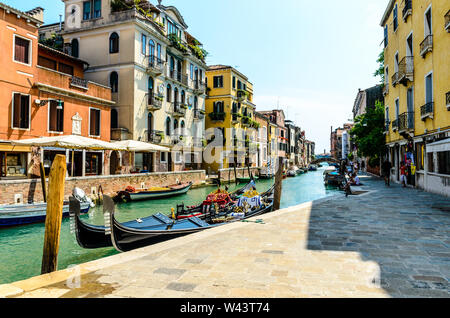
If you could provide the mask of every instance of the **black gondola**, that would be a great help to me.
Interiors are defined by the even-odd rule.
[[[71,220],[78,244],[82,247],[88,249],[95,249],[100,248],[113,247],[113,243],[111,239],[110,227],[111,223],[109,218],[108,218],[110,211],[114,211],[114,202],[110,197],[104,196],[103,211],[106,217],[105,226],[90,225],[82,221],[80,214],[80,208],[79,201],[71,197],[69,201],[71,206],[69,208]],[[146,226],[160,226],[163,224],[174,223],[175,221],[162,214],[157,214],[149,217],[120,224],[125,227],[132,227],[136,225],[136,223],[141,224],[141,227]],[[242,188],[235,191],[231,195],[235,200],[253,185],[249,184]],[[154,243],[177,237],[174,233],[166,233],[171,234],[164,237],[159,237]],[[264,195],[268,197],[273,194],[273,186],[271,192],[267,191]],[[182,235],[190,234],[188,231],[184,231]],[[196,208],[184,212],[188,213],[194,210]],[[209,215],[217,211],[210,211]],[[152,243],[149,240],[147,245]],[[257,215],[252,213],[252,216]],[[203,222],[198,218],[200,222]]]
[[[152,220],[137,220],[126,223],[121,223],[116,220],[115,216],[114,207],[110,211],[110,226],[108,229],[111,234],[111,240],[117,251],[124,252],[140,248],[175,238],[217,227],[223,225],[240,221],[273,211],[273,195],[274,187],[273,187],[261,197],[262,199],[261,205],[253,210],[235,216],[232,208],[217,215],[210,214],[210,217],[203,220],[194,216],[180,221],[171,219],[161,214],[154,215]],[[104,202],[112,199],[105,196]],[[159,224],[155,225],[154,219],[159,220]]]

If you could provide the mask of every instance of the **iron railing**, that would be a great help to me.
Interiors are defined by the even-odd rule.
[[[398,69],[398,82],[406,82],[407,80],[412,81],[413,81],[414,67],[414,60],[413,56],[406,56],[399,62]]]
[[[172,106],[172,110],[173,116],[177,117],[181,117],[185,116],[186,112],[186,108],[182,106],[182,105],[180,102],[176,101],[174,102],[173,102],[171,106]]]
[[[444,18],[445,18],[445,30],[448,32],[450,32],[450,9],[446,14]]]
[[[202,94],[205,93],[206,89],[206,85],[205,82],[199,80],[195,80],[193,81],[194,93],[198,94]]]
[[[412,0],[405,0],[405,4],[403,9],[402,12],[403,20],[406,22],[408,16],[411,15],[412,15]]]
[[[420,54],[423,58],[428,52],[431,52],[433,47],[433,37],[430,33],[430,35],[426,36],[424,40],[421,42],[420,47]]]
[[[88,80],[84,79],[74,76],[72,76],[70,80],[70,84],[71,86],[80,87],[86,89],[88,89]]]
[[[389,94],[389,83],[385,83],[384,87],[383,88],[383,95],[385,96]]]
[[[162,142],[162,137],[163,139],[164,134],[162,131],[152,130],[151,131],[147,131],[147,136],[148,140],[147,141],[152,143],[159,144]]]
[[[406,112],[399,115],[398,124],[399,133],[401,131],[413,130],[414,128],[414,112]]]
[[[171,79],[176,81],[187,86],[188,84],[188,76],[183,74],[180,72],[173,69],[169,69],[169,76]]]
[[[434,111],[434,102],[430,102],[426,104],[422,106],[421,105],[420,111],[421,109],[421,119],[423,120],[428,117],[433,117]]]
[[[155,93],[148,93],[146,94],[147,104],[148,108],[151,109],[157,110],[162,108],[163,98],[162,96],[154,94]]]
[[[398,119],[394,119],[396,120],[393,120],[391,124],[392,126],[392,130],[394,131],[398,129]]]
[[[392,84],[394,87],[398,84],[399,80],[399,72],[395,72],[392,76],[391,78]]]
[[[224,121],[225,119],[226,113],[222,112],[222,113],[217,112],[213,112],[209,114],[210,119],[214,121]]]
[[[163,60],[153,55],[151,55],[146,57],[147,59],[147,70],[156,74],[162,74],[164,70],[164,64],[165,64]]]

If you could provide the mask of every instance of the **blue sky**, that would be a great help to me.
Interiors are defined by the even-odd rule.
[[[254,85],[255,96],[254,100],[258,110],[281,108],[289,118],[306,131],[307,138],[316,142],[316,153],[321,153],[325,149],[329,151],[331,126],[338,127],[352,117],[352,107],[359,88],[363,89],[378,84],[379,79],[372,76],[377,67],[376,60],[382,48],[383,31],[379,24],[389,0],[347,0],[343,1],[327,0],[318,1],[302,0],[229,0],[225,1],[213,0],[163,0],[163,5],[174,5],[179,9],[189,27],[188,31],[202,42],[209,53],[206,63],[231,65],[246,75]],[[45,9],[45,24],[59,22],[59,15],[64,13],[64,3],[59,0],[0,0],[5,3],[24,11],[40,6]]]

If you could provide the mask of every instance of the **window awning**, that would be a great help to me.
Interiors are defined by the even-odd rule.
[[[427,153],[437,152],[441,152],[450,151],[450,138],[448,138],[443,140],[426,145]]]

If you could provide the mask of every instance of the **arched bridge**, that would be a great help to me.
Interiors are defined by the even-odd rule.
[[[321,157],[323,158],[319,158],[311,162],[311,164],[318,164],[324,162],[335,163],[339,164],[340,162],[340,161],[334,158],[330,157]]]

